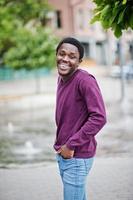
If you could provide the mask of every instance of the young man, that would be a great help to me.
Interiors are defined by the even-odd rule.
[[[56,138],[55,142],[54,147],[57,153],[57,159],[59,167],[60,173],[62,179],[64,191],[63,192],[64,196],[64,200],[86,200],[85,186],[86,182],[86,178],[92,166],[93,160],[96,150],[96,144],[95,135],[99,132],[106,122],[106,117],[104,104],[101,93],[95,78],[89,73],[77,68],[82,60],[84,54],[84,50],[82,45],[77,39],[73,38],[64,38],[58,45],[56,50],[57,62],[57,67],[59,76],[58,81],[57,95],[56,114],[56,121],[57,129]]]

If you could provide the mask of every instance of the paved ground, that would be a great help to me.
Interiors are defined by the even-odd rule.
[[[63,200],[62,195],[62,186],[60,178],[58,172],[56,164],[45,167],[41,166],[29,168],[9,169],[0,169],[0,200],[59,200]],[[89,179],[87,186],[87,190],[90,200],[133,200],[133,188],[132,190],[133,183],[133,177],[132,173],[133,165],[133,159],[125,158],[96,158],[92,169],[90,174]]]

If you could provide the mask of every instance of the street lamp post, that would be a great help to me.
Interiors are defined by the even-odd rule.
[[[120,101],[124,101],[125,97],[125,83],[124,68],[123,69],[124,59],[123,51],[122,40],[122,36],[119,40],[119,48],[118,52],[119,56],[120,70],[121,70],[120,73],[121,74],[120,78],[121,90],[121,94]]]

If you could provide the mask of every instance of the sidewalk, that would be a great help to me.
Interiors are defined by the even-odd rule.
[[[29,168],[9,169],[0,169],[0,200],[59,200],[63,200],[62,195],[62,186],[60,178],[58,172],[56,164],[51,164],[53,165],[47,167],[41,166]],[[133,184],[133,177],[132,173],[133,165],[133,159],[125,158],[96,158],[92,169],[90,173],[89,180],[87,187],[88,192],[90,200],[133,200],[133,192],[132,188]]]

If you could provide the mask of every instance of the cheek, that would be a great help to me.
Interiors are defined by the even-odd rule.
[[[62,58],[62,57],[58,55],[56,58],[56,60],[57,62],[61,60]]]
[[[77,61],[73,61],[72,64],[75,68],[79,66],[79,62]]]
[[[58,64],[59,59],[60,60],[59,56],[56,57],[56,61]]]

